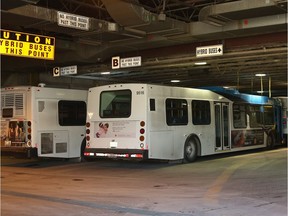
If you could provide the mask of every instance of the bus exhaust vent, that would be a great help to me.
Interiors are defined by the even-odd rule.
[[[67,151],[67,143],[65,142],[59,142],[61,143],[56,143],[56,153],[66,153]]]
[[[52,154],[53,152],[53,133],[41,133],[41,154]]]
[[[13,108],[14,110],[14,115],[15,117],[24,116],[25,111],[24,100],[24,94],[22,93],[6,93],[8,94],[3,93],[1,96],[1,109],[6,108]]]

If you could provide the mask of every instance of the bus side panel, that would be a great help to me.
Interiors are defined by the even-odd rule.
[[[68,143],[69,141],[68,156],[70,158],[79,157],[81,153],[81,146],[82,142],[85,137],[85,127],[83,126],[73,126],[69,127],[68,125],[69,129],[69,136]]]
[[[173,135],[173,131],[157,131],[159,132],[154,131],[152,132],[150,132],[150,142],[154,144],[150,145],[149,154],[149,158],[154,159],[175,159],[174,153],[174,148],[173,139],[174,141]]]
[[[40,143],[38,150],[38,154],[39,156],[52,157],[60,157],[67,158],[68,156],[68,132],[66,131],[50,131],[46,130],[48,131],[39,131],[38,134],[38,143]]]
[[[148,157],[152,159],[171,159],[175,157],[173,153],[173,132],[166,123],[165,100],[163,96],[164,93],[162,89],[158,89],[154,87],[155,88],[148,89],[148,104],[150,100],[154,100],[155,106],[153,110],[150,110],[150,107],[147,107],[147,117],[148,129],[147,133],[149,133],[148,139],[148,143],[149,153]]]
[[[206,155],[215,154],[215,122],[213,117],[214,115],[214,109],[210,101],[211,115],[211,123],[208,125],[193,125],[192,121],[191,104],[193,99],[188,97],[194,96],[190,94],[173,91],[169,92],[166,88],[156,86],[150,89],[149,96],[148,100],[153,98],[155,101],[155,110],[151,112],[148,106],[148,116],[149,132],[153,134],[150,142],[149,143],[150,148],[149,149],[150,154],[148,155],[153,155],[153,159],[157,154],[160,159],[182,159],[184,156],[184,147],[186,139],[192,134],[196,135],[200,141],[200,145],[201,155]],[[167,98],[179,98],[187,100],[188,106],[188,124],[184,125],[168,126],[166,122],[166,109],[165,102]],[[173,153],[169,152],[168,154],[161,153],[161,151],[167,151],[172,148],[174,148]],[[169,138],[169,142],[166,141],[166,131]],[[170,146],[170,142],[173,142],[173,146]],[[161,144],[161,147],[157,146],[156,147],[153,145],[158,145]],[[154,134],[160,133],[158,137]],[[182,94],[182,98],[178,96]],[[168,150],[164,150],[165,147]]]
[[[38,113],[35,123],[34,131],[37,131],[38,155],[48,157],[54,156],[61,157],[68,157],[68,131],[63,129],[59,130],[58,115],[58,100],[53,100],[39,99],[35,101],[37,105],[37,110],[34,110]],[[57,155],[56,146],[61,149],[61,154]],[[42,130],[38,130],[39,127]]]
[[[80,155],[81,144],[84,137],[85,131],[85,126],[63,126],[59,125],[58,108],[59,99],[38,99],[36,101],[34,128],[35,135],[33,140],[37,140],[36,144],[38,148],[38,155],[44,157],[51,157],[68,158],[79,157]],[[41,128],[41,130],[38,129]]]

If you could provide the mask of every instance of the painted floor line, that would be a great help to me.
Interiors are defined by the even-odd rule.
[[[1,191],[2,195],[7,195],[21,197],[25,198],[38,199],[52,202],[69,204],[72,205],[76,205],[80,206],[93,208],[118,212],[123,212],[136,214],[140,215],[157,216],[194,216],[190,214],[171,212],[162,212],[147,210],[133,208],[117,206],[113,205],[100,204],[98,203],[86,201],[76,200],[61,198],[46,196],[33,194],[17,192],[11,191],[3,190]]]

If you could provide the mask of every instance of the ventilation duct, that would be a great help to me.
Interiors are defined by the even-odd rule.
[[[142,36],[147,34],[160,35],[165,37],[167,36],[184,34],[189,32],[189,27],[187,23],[166,17],[164,13],[156,14],[150,12],[140,6],[137,0],[124,1],[114,0],[102,0],[102,1],[111,17],[113,18],[115,22],[121,26],[127,31],[135,34],[142,35]]]
[[[139,4],[137,0],[127,2],[123,1],[115,0],[102,0],[102,1],[106,8],[108,12],[114,20],[115,22],[124,27],[129,26],[142,25],[148,23],[150,20],[150,12],[149,12],[142,7],[138,6],[138,4]],[[135,3],[130,3],[130,2],[134,2]]]
[[[243,1],[238,1],[208,6],[202,9],[199,14],[199,21],[211,24],[217,26],[223,26],[228,22],[233,20],[237,20],[253,18],[273,15],[278,14],[282,14],[287,12],[287,1],[273,0],[241,0]]]

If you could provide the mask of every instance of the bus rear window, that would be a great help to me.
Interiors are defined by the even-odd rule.
[[[132,94],[130,90],[119,90],[115,91],[103,91],[100,96],[100,117],[103,118],[128,118],[131,114],[131,104]]]

